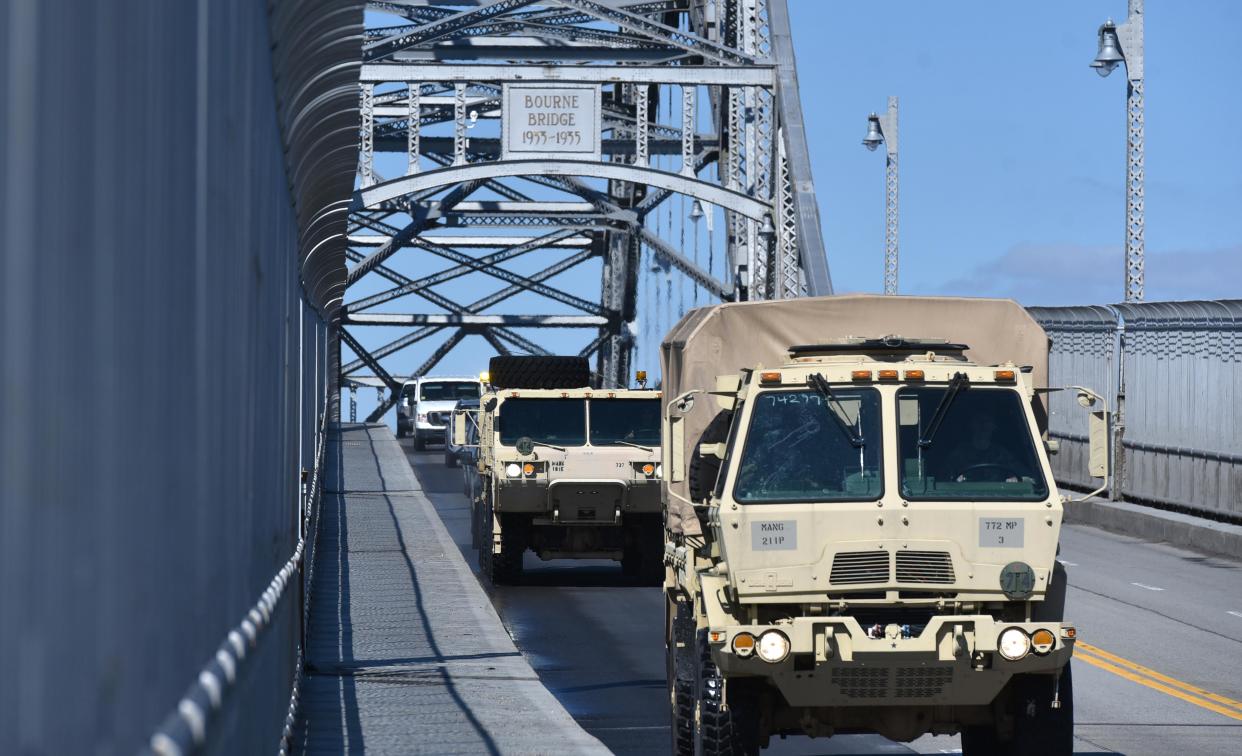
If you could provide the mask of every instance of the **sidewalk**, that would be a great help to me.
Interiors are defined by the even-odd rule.
[[[547,690],[514,645],[488,599],[423,493],[391,431],[385,425],[345,424],[330,432],[322,519],[314,577],[307,676],[302,695],[294,750],[303,753],[608,753],[601,743],[582,729]]]

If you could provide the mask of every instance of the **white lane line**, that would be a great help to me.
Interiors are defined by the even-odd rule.
[[[1061,564],[1067,567],[1075,567],[1079,565],[1077,563],[1071,562],[1064,560],[1058,560]]]
[[[1132,582],[1131,584],[1138,587],[1151,591],[1162,591],[1165,589],[1158,587],[1149,585],[1137,582]]]
[[[1228,609],[1227,614],[1240,618],[1242,618],[1242,612],[1241,612],[1229,610]]]

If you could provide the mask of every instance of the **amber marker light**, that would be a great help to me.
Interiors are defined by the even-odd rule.
[[[652,477],[655,473],[655,465],[652,463],[644,463],[641,469],[643,473],[648,477]]]
[[[781,373],[778,371],[768,371],[760,373],[760,383],[780,383],[782,379]]]
[[[1015,370],[996,370],[994,373],[994,379],[999,382],[1011,382],[1015,380]]]
[[[891,380],[898,380],[898,371],[891,369],[883,369],[878,371],[878,379],[882,381]]]
[[[535,472],[535,464],[528,462],[523,465],[523,471],[526,476],[533,476]]]
[[[726,634],[724,631],[710,631],[709,636],[710,642],[716,643],[723,642],[725,638]]]
[[[854,370],[851,374],[852,379],[856,381],[869,381],[872,377],[872,372],[869,370]]]
[[[1031,635],[1031,639],[1032,651],[1038,655],[1045,655],[1054,649],[1055,645],[1055,636],[1050,630],[1041,628],[1034,631]]]
[[[906,370],[904,376],[906,381],[921,381],[925,379],[925,374],[923,370]]]
[[[740,658],[748,658],[754,654],[756,640],[754,636],[749,633],[743,632],[736,635],[732,642],[732,651]]]

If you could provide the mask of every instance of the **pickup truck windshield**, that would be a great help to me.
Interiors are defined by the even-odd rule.
[[[478,398],[480,394],[480,384],[472,382],[426,382],[421,384],[420,401],[448,401],[466,398]]]
[[[506,400],[499,408],[498,421],[501,444],[511,446],[524,436],[528,436],[536,442],[558,446],[580,446],[586,443],[586,411],[584,399],[567,399],[519,398]]]
[[[1033,443],[1033,436],[1022,405],[1023,397],[1014,389],[971,386],[959,392],[946,411],[932,443],[921,446],[919,442],[947,390],[941,387],[904,388],[897,393],[900,473],[902,495],[913,500],[955,499],[972,501],[1041,500],[1047,498],[1048,490]]]
[[[647,446],[658,446],[660,442],[660,401],[656,399],[593,399],[590,403],[590,444],[595,445],[617,445],[622,442]]]
[[[736,501],[748,503],[871,500],[878,498],[882,491],[881,461],[882,449],[879,394],[873,389],[858,389],[846,386],[833,388],[831,401],[817,390],[763,392],[756,397],[750,424],[746,434],[733,492]],[[857,446],[842,429],[842,425],[853,431],[853,439],[863,441]]]

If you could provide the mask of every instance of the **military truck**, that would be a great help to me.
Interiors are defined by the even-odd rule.
[[[1012,301],[854,295],[720,305],[691,311],[669,332],[662,346],[667,659],[675,754],[757,753],[772,736],[877,733],[897,741],[960,732],[965,753],[1071,753],[1074,693],[1069,666],[1077,632],[1064,616],[1065,572],[1056,559],[1064,503],[1049,468],[1045,400],[1049,340],[1036,322]],[[1093,475],[1104,475],[1107,413],[1097,409],[1090,420]],[[1094,406],[1099,396],[1078,388],[1080,404]]]
[[[591,373],[584,357],[493,357],[477,420],[479,486],[472,503],[472,531],[482,570],[496,585],[520,580],[527,548],[543,559],[592,558],[621,560],[623,574],[656,585],[663,576],[663,548],[660,494],[660,393],[650,389],[590,388]],[[470,418],[459,412],[454,420],[454,442],[466,443]]]

